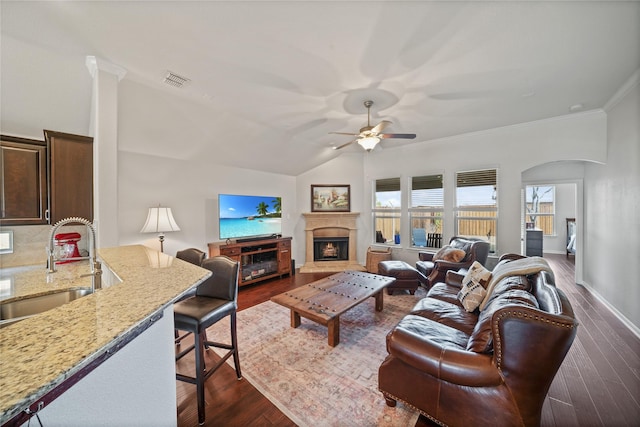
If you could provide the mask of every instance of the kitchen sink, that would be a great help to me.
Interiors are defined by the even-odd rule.
[[[88,288],[78,288],[55,292],[4,303],[0,303],[0,327],[4,326],[57,307],[87,295],[92,293],[92,290]]]

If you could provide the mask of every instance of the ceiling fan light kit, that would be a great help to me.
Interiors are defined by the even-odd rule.
[[[332,134],[336,134],[356,136],[353,140],[339,146],[332,148],[335,150],[340,149],[356,142],[364,148],[368,152],[374,149],[381,139],[397,138],[408,139],[413,139],[417,136],[414,134],[385,134],[380,132],[393,122],[384,120],[375,126],[371,126],[370,121],[370,109],[374,101],[368,100],[364,101],[364,105],[367,109],[367,126],[360,129],[359,133],[329,132]]]
[[[372,150],[380,141],[380,138],[376,137],[364,137],[366,138],[361,138],[357,141],[359,145],[360,145],[368,152]]]

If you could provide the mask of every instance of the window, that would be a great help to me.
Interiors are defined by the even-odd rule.
[[[376,179],[375,184],[373,206],[373,220],[375,241],[378,243],[392,243],[399,244],[401,225],[401,199],[400,178]]]
[[[525,220],[527,224],[527,228],[534,228],[543,230],[543,235],[555,235],[555,230],[554,226],[555,220],[555,186],[550,185],[546,186],[526,186],[526,216]]]
[[[455,212],[456,220],[455,229],[458,236],[477,238],[489,241],[491,254],[496,252],[496,239],[498,212],[497,201],[497,169],[492,169],[484,170],[461,172],[456,173],[456,205]]]
[[[425,247],[438,248],[442,247],[443,214],[444,212],[444,199],[443,178],[441,174],[435,175],[411,177],[411,187],[409,211],[409,215],[411,230],[411,245],[415,247]]]

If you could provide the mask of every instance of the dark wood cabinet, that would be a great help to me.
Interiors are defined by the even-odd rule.
[[[0,166],[1,170],[0,177],[0,197],[1,209],[0,224],[4,226],[17,225],[35,225],[47,223],[46,213],[47,207],[47,154],[45,141],[41,141],[2,135],[0,139]]]
[[[278,272],[280,275],[289,274],[291,273],[292,264],[291,259],[291,238],[280,239],[282,240],[278,244]]]
[[[49,217],[51,225],[62,219],[70,217],[81,217],[93,222],[93,138],[89,137],[45,130],[44,133],[49,153]]]
[[[41,141],[4,135],[0,137],[1,144],[0,157],[0,224],[4,226],[51,224],[68,217],[81,217],[93,222],[93,138],[89,137],[45,130],[45,140]]]
[[[291,237],[283,237],[281,238],[269,238],[233,243],[215,242],[217,243],[208,243],[209,257],[224,255],[240,263],[239,282],[239,286],[247,285],[265,280],[271,278],[291,274],[291,268],[292,264],[291,259]]]
[[[526,256],[543,256],[543,231],[536,229],[530,229],[526,231]]]

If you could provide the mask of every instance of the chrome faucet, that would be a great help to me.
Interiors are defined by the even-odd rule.
[[[95,229],[92,223],[83,218],[77,217],[69,217],[61,220],[54,224],[50,232],[47,250],[48,259],[47,264],[48,273],[52,273],[56,272],[55,265],[56,261],[60,261],[63,259],[56,259],[54,251],[55,242],[54,242],[56,233],[59,228],[67,224],[74,223],[81,223],[87,227],[89,238],[89,257],[80,257],[64,258],[65,261],[80,260],[89,260],[90,264],[91,273],[89,274],[92,278],[92,290],[101,289],[101,274],[102,276],[101,263],[97,259],[97,255]]]

